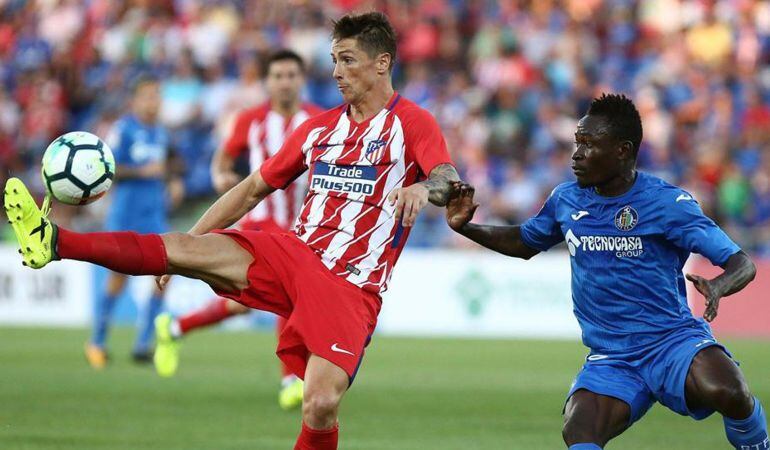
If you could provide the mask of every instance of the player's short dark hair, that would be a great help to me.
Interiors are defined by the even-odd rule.
[[[587,111],[587,115],[604,117],[608,122],[612,133],[615,138],[622,141],[627,140],[632,143],[635,155],[637,154],[640,146],[643,134],[641,119],[639,113],[632,100],[621,94],[609,94],[603,93],[601,97],[593,99]]]
[[[302,73],[305,73],[305,64],[303,59],[295,52],[289,49],[281,49],[274,52],[269,55],[266,61],[265,68],[265,75],[268,73],[270,68],[273,63],[281,61],[293,61],[297,63]]]
[[[131,88],[131,93],[136,94],[139,90],[141,88],[146,85],[151,84],[160,84],[160,79],[154,75],[148,74],[141,74],[134,79],[130,84]]]
[[[380,12],[370,12],[358,15],[348,14],[333,23],[333,29],[332,38],[336,40],[351,38],[355,38],[360,48],[373,58],[382,53],[388,53],[391,57],[390,70],[395,62],[397,46],[396,35],[394,30],[386,15]]]

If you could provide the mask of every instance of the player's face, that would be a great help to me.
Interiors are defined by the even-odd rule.
[[[572,156],[572,168],[578,183],[582,187],[590,187],[602,185],[619,176],[622,170],[622,153],[619,143],[611,135],[609,125],[604,117],[587,115],[579,120],[575,137],[575,146]]]
[[[136,89],[133,100],[133,106],[135,114],[139,116],[142,120],[149,121],[154,121],[157,117],[160,106],[161,99],[160,90],[160,85],[155,82],[149,82],[143,84]]]
[[[304,83],[304,77],[301,69],[298,63],[293,60],[287,59],[272,62],[269,67],[266,80],[266,86],[270,98],[284,104],[290,104],[295,102],[299,99],[300,93]]]
[[[332,59],[335,66],[333,74],[340,92],[345,102],[354,104],[360,102],[375,85],[378,75],[378,66],[376,58],[372,58],[358,46],[357,40],[353,38],[333,40],[331,50]]]

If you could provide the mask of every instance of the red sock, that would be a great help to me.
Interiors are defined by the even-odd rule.
[[[303,422],[302,425],[302,430],[295,445],[294,450],[337,450],[338,438],[338,424],[331,429],[325,430],[314,430],[310,428]]]
[[[280,340],[280,335],[286,325],[287,321],[283,316],[277,316],[276,325],[276,335]],[[281,367],[281,372],[282,378],[284,378],[291,375],[295,375],[291,369],[285,364],[282,359],[279,359]]]
[[[130,275],[161,275],[166,273],[168,264],[166,250],[160,235],[156,234],[141,235],[134,232],[76,233],[59,227],[56,248],[56,252],[59,258],[79,260],[93,263],[105,267],[114,271]]]
[[[217,298],[202,308],[197,310],[178,319],[180,327],[181,333],[184,334],[191,330],[217,323],[235,314],[226,307],[229,300],[222,298]]]

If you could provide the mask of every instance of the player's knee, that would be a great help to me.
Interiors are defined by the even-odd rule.
[[[184,268],[194,264],[197,260],[200,252],[195,248],[200,237],[191,235],[187,233],[177,232],[170,232],[162,235],[162,239],[165,246],[170,269],[175,267]]]
[[[736,418],[743,418],[749,415],[753,408],[753,397],[746,382],[740,378],[729,382],[712,385],[706,388],[706,394],[711,400],[711,402],[720,413],[729,417]]]
[[[565,414],[564,423],[562,429],[562,436],[565,443],[569,446],[578,443],[587,443],[594,442],[594,437],[589,429],[578,423],[578,421],[573,419],[572,415],[568,414]]]
[[[314,392],[310,391],[305,393],[303,404],[303,418],[309,427],[319,429],[324,429],[332,427],[336,423],[337,411],[340,400],[340,396],[333,393],[321,392]]]

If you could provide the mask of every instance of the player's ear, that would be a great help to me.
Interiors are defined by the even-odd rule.
[[[633,143],[630,141],[626,140],[619,143],[618,149],[619,155],[621,159],[628,159],[632,160],[635,159],[635,153]]]
[[[376,58],[376,69],[378,75],[382,75],[389,71],[390,67],[392,61],[390,53],[380,53]]]

